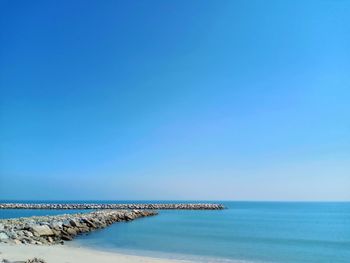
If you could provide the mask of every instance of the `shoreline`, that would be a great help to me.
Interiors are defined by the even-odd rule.
[[[0,258],[1,260],[5,259],[11,261],[24,261],[35,257],[43,259],[48,263],[94,263],[99,262],[104,263],[104,262],[133,263],[189,263],[194,261],[174,259],[159,258],[146,256],[133,255],[116,252],[106,251],[83,247],[76,245],[56,245],[52,246],[46,245],[39,246],[33,245],[26,245],[22,244],[18,245],[10,244],[0,243]]]
[[[130,249],[113,247],[94,246],[88,245],[76,240],[69,243],[65,243],[63,246],[86,249],[91,251],[104,252],[126,256],[132,256],[150,259],[164,260],[166,263],[170,262],[175,263],[217,263],[257,263],[259,262],[231,258],[218,256],[201,254],[192,254],[177,252],[162,251],[158,250],[134,249]]]

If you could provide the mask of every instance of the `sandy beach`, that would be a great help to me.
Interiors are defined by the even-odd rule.
[[[101,251],[85,248],[62,245],[46,246],[24,245],[20,245],[0,244],[0,260],[5,259],[12,261],[22,261],[36,257],[44,259],[48,263],[97,263],[95,262],[106,263],[114,262],[123,263],[188,263],[189,261],[176,260],[147,257],[132,255],[127,255],[118,253]]]

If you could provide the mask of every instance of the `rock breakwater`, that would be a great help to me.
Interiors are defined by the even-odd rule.
[[[182,203],[177,204],[173,203],[167,204],[114,204],[57,204],[49,203],[51,204],[36,204],[14,203],[0,203],[0,209],[148,209],[165,210],[169,209],[188,210],[217,210],[224,209],[224,206],[222,204],[200,203]]]
[[[45,263],[47,262],[42,259],[38,258],[32,258],[34,259],[29,259],[25,261],[10,261],[6,259],[2,259],[0,262],[3,263]]]
[[[97,229],[104,228],[116,222],[133,220],[140,217],[152,216],[159,214],[155,211],[139,210],[104,210],[88,213],[72,214],[68,214],[53,216],[38,216],[9,219],[0,219],[0,242],[19,244],[34,244],[38,245],[47,244],[57,244],[72,240],[76,235],[89,232]]]

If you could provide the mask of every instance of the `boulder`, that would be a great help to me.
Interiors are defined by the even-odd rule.
[[[83,233],[85,232],[89,232],[89,228],[87,226],[83,226],[79,228],[79,231]]]
[[[25,236],[29,237],[33,237],[33,233],[29,231],[25,230],[23,232]]]
[[[73,238],[71,236],[64,234],[62,234],[61,239],[65,241],[71,241]]]
[[[26,261],[24,262],[27,263],[46,263],[43,259],[37,258],[32,258],[34,259],[29,259]]]
[[[52,229],[56,229],[57,230],[62,229],[63,226],[63,222],[59,221],[55,221],[51,223],[50,226]]]
[[[80,225],[81,225],[79,221],[74,219],[71,219],[69,222],[71,226],[76,227],[80,227]]]
[[[61,231],[59,230],[52,229],[54,230],[52,230],[54,234],[54,236],[60,236],[61,235]]]
[[[87,219],[84,218],[83,221],[90,227],[94,229],[96,229],[97,228],[95,224],[91,221]]]
[[[0,240],[5,240],[9,238],[7,234],[3,232],[0,232]]]
[[[133,220],[135,218],[135,214],[131,213],[126,213],[125,215],[125,219],[128,220]]]
[[[30,230],[31,230],[31,233],[32,231],[34,235],[36,234],[40,236],[49,236],[54,235],[54,233],[50,227],[46,225],[34,225],[36,226],[32,226]]]
[[[77,235],[77,231],[73,228],[67,228],[66,231],[67,233],[74,236]]]
[[[17,245],[22,243],[21,242],[21,241],[17,239],[15,239],[14,238],[13,243]]]
[[[63,227],[70,227],[73,225],[71,225],[69,220],[64,220],[63,223]]]

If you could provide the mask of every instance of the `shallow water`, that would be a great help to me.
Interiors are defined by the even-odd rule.
[[[318,263],[334,262],[345,263],[350,262],[350,203],[314,203],[268,202],[223,202],[228,209],[217,211],[208,211],[166,210],[160,211],[158,216],[139,219],[131,222],[115,224],[107,228],[80,237],[72,243],[100,249],[139,254],[194,259],[201,261],[215,261],[238,260],[245,262]],[[36,214],[40,210],[25,212]],[[46,209],[39,212],[45,214]]]

